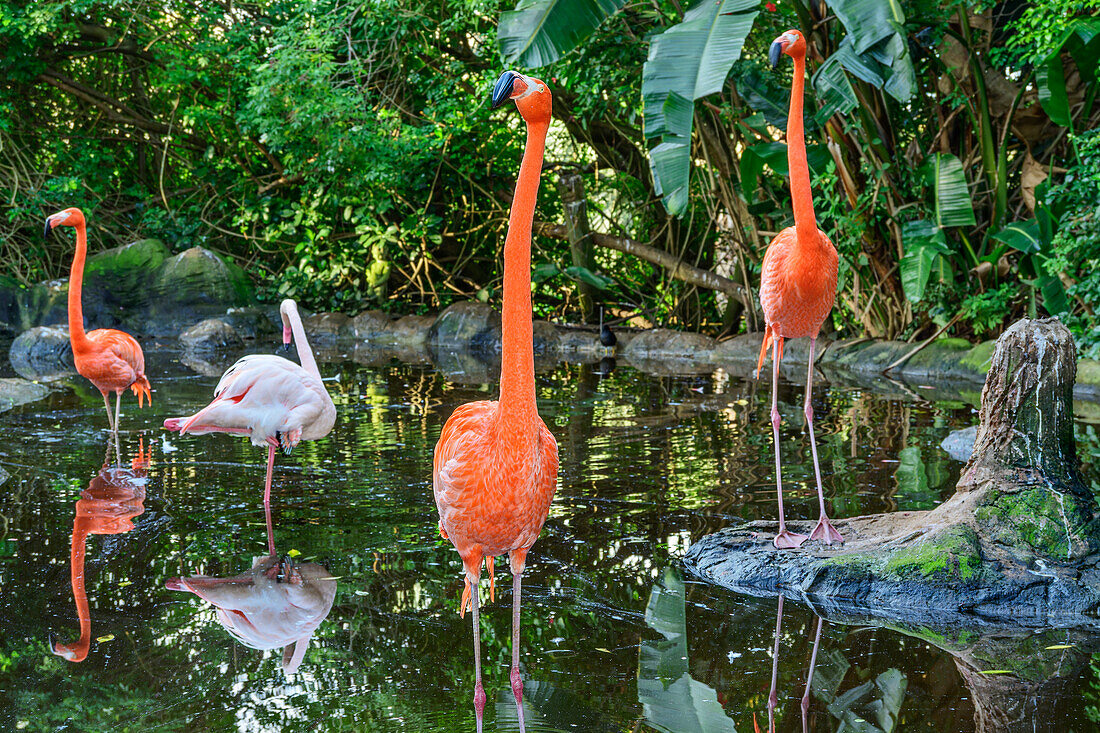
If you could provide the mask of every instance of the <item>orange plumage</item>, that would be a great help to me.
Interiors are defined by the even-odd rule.
[[[47,217],[45,229],[47,235],[55,226],[73,226],[76,230],[76,249],[71,270],[68,297],[68,319],[74,363],[78,373],[88,379],[103,395],[110,427],[117,440],[120,399],[123,392],[129,388],[139,399],[140,408],[147,398],[151,405],[151,386],[146,375],[143,352],[137,341],[130,335],[116,329],[99,329],[88,332],[84,331],[81,301],[82,280],[87,246],[85,217],[79,208],[70,208]],[[116,410],[113,418],[108,399],[109,392],[116,392]]]

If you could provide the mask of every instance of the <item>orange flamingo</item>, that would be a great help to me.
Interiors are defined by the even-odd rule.
[[[74,663],[83,661],[89,652],[91,639],[91,617],[85,586],[84,568],[87,535],[125,534],[133,529],[132,519],[144,513],[145,485],[144,479],[149,465],[149,456],[143,446],[132,460],[130,469],[108,465],[107,460],[77,502],[71,540],[71,584],[79,621],[80,637],[74,644],[51,643],[51,648],[54,654]]]
[[[73,226],[76,230],[76,249],[71,270],[68,297],[68,319],[74,363],[78,373],[90,380],[103,396],[109,424],[117,446],[121,396],[126,389],[131,389],[139,400],[139,407],[144,407],[144,398],[148,398],[151,405],[151,386],[145,374],[144,356],[141,347],[131,335],[115,329],[98,329],[85,333],[81,305],[81,292],[87,245],[85,217],[79,208],[68,208],[47,218],[45,224],[45,236],[49,235],[52,228],[59,226]],[[116,392],[116,409],[113,417],[107,394],[112,391]]]
[[[813,205],[803,131],[803,88],[805,72],[806,41],[798,30],[789,30],[771,44],[769,56],[774,67],[782,54],[790,55],[795,63],[787,130],[788,159],[795,224],[780,231],[768,246],[762,265],[760,299],[766,322],[766,328],[756,372],[758,377],[770,344],[774,347],[771,420],[773,429],[780,531],[773,541],[778,549],[799,547],[808,537],[787,531],[785,524],[782,489],[779,432],[780,421],[777,396],[778,370],[785,338],[810,337],[810,345],[804,406],[811,446],[820,506],[820,518],[810,537],[827,543],[844,541],[827,517],[813,425],[812,392],[814,354],[817,336],[834,303],[837,284],[838,256],[834,245],[817,226]]]
[[[225,372],[215,389],[213,401],[194,415],[166,419],[163,425],[166,430],[195,434],[218,432],[249,436],[253,445],[269,448],[263,505],[269,510],[276,447],[281,447],[286,455],[301,441],[322,439],[332,430],[336,415],[335,406],[324,385],[300,318],[295,301],[287,298],[280,307],[283,329],[283,348],[289,350],[291,342],[295,342],[301,366],[278,355],[256,354],[244,356]],[[274,553],[272,532],[269,525],[269,550]]]
[[[492,93],[493,109],[512,98],[527,125],[527,138],[516,186],[504,251],[501,376],[499,401],[478,401],[458,407],[444,426],[434,453],[433,482],[441,536],[450,539],[462,558],[466,581],[462,602],[462,613],[471,599],[476,681],[474,699],[478,732],[482,731],[485,696],[481,679],[478,587],[483,559],[487,562],[492,592],[493,558],[508,552],[513,579],[513,626],[511,684],[523,729],[522,682],[519,666],[521,580],[527,554],[544,524],[556,488],[558,457],[556,441],[538,414],[535,393],[530,269],[532,225],[552,104],[551,93],[544,82],[507,70],[498,79]]]

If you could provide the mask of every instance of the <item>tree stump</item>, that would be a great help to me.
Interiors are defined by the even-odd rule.
[[[1072,394],[1077,358],[1071,334],[1057,319],[1018,321],[999,339],[983,392],[976,447],[952,498],[928,512],[898,512],[839,520],[836,525],[849,541],[837,547],[810,541],[799,550],[776,550],[770,542],[777,529],[774,522],[751,522],[704,537],[691,546],[684,561],[688,569],[703,578],[732,589],[755,594],[780,593],[813,601],[815,605],[910,622],[961,624],[1000,622],[1028,625],[1096,626],[1100,597],[1098,506],[1079,474],[1072,423]],[[808,533],[812,523],[788,522],[796,531]]]

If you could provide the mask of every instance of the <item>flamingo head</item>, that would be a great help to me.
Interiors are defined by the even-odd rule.
[[[77,644],[69,645],[59,643],[51,633],[50,644],[51,651],[56,655],[68,661],[76,663],[83,661],[87,657],[88,649],[78,642]]]
[[[292,299],[285,299],[280,306],[280,313],[282,321],[282,351],[289,351],[293,336],[291,324],[291,312],[296,317],[298,316],[296,302]]]
[[[61,226],[78,226],[84,224],[84,216],[81,210],[75,207],[71,207],[47,217],[45,224],[44,236],[48,236],[50,232],[54,227]]]
[[[805,55],[806,49],[806,42],[804,37],[800,31],[792,29],[787,31],[775,39],[772,43],[769,50],[769,60],[773,68],[777,66],[780,60],[780,56],[784,54],[791,56],[800,55]]]
[[[510,99],[515,101],[518,110],[527,122],[549,122],[552,108],[552,96],[546,82],[507,69],[497,79],[491,97],[491,106],[494,110]]]

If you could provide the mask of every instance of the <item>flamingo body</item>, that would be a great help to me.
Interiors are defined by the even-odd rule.
[[[526,436],[498,430],[499,401],[479,401],[459,406],[444,426],[434,456],[433,485],[440,518],[440,531],[451,540],[462,558],[467,573],[477,573],[483,557],[493,557],[520,550],[525,553],[534,544],[544,523],[555,492],[558,458],[556,440],[539,416]]]
[[[760,294],[760,300],[766,323],[774,335],[785,338],[816,337],[834,305],[837,284],[838,256],[835,248],[823,231],[817,230],[818,241],[806,246],[798,245],[796,227],[792,226],[781,230],[769,245],[762,264]]]
[[[192,416],[165,419],[164,426],[166,430],[198,434],[221,432],[248,436],[254,445],[268,447],[267,477],[265,482],[264,507],[269,508],[275,449],[280,446],[287,454],[303,439],[314,440],[322,438],[330,432],[335,422],[335,406],[324,385],[301,323],[295,301],[287,299],[280,305],[280,312],[283,322],[283,341],[286,348],[293,340],[296,344],[301,365],[275,355],[248,355],[239,360],[225,372],[215,389],[213,401]]]
[[[329,433],[335,422],[335,407],[320,379],[292,361],[276,355],[248,355],[239,360],[224,373],[215,390],[214,401],[189,418],[173,418],[165,421],[165,427],[182,433],[203,434],[211,432],[230,432],[249,435],[252,444],[263,447],[276,439],[284,449],[294,448],[301,439],[313,440],[321,438]]]

